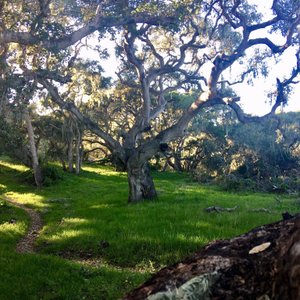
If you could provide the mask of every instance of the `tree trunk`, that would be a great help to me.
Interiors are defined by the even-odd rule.
[[[34,138],[34,133],[29,113],[27,109],[25,109],[24,113],[27,129],[29,141],[30,148],[32,160],[32,167],[33,169],[35,182],[37,187],[40,188],[42,185],[43,178],[42,177],[42,172],[39,164],[37,151]]]
[[[149,167],[147,162],[141,163],[135,159],[129,158],[127,165],[128,178],[129,188],[129,197],[128,202],[130,203],[139,202],[145,200],[153,199],[157,197],[157,195],[152,177],[151,176]]]
[[[71,174],[74,170],[73,163],[73,138],[70,138],[68,144],[68,169]]]
[[[64,159],[60,157],[59,159],[61,163],[63,171],[67,171],[67,169],[66,164]]]
[[[77,130],[76,147],[76,160],[75,165],[76,167],[75,172],[77,175],[79,174],[81,169],[82,155],[83,151],[82,150],[82,136],[77,124],[76,128]]]
[[[119,155],[115,154],[117,153],[112,153],[111,156],[111,162],[114,166],[117,172],[125,172],[127,171],[127,167],[126,162],[123,161],[125,160],[120,159]]]

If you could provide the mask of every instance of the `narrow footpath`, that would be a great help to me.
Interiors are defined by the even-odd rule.
[[[13,205],[18,207],[24,210],[29,215],[30,219],[30,223],[29,228],[25,236],[17,243],[16,250],[19,253],[30,253],[35,252],[34,248],[35,242],[39,235],[42,228],[42,220],[41,216],[38,212],[33,209],[29,208],[22,204],[18,203],[14,200],[8,197],[2,197],[2,198]]]

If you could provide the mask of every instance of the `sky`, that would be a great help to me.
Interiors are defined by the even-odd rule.
[[[282,80],[290,75],[296,60],[294,51],[287,50],[282,59],[277,64],[270,67],[269,73],[266,78],[260,77],[253,81],[253,85],[250,85],[245,82],[234,86],[234,89],[241,98],[240,104],[241,104],[245,112],[254,115],[262,115],[269,112],[271,108],[267,95],[272,90],[276,89],[276,78]],[[281,109],[285,112],[290,111],[300,111],[300,83],[294,86],[294,92],[290,95],[288,105]],[[273,17],[271,9],[272,4],[272,0],[249,0],[249,2],[258,4],[258,8],[263,16],[263,20],[267,20]],[[117,66],[116,59],[113,54],[109,59],[100,61],[105,71],[105,75],[116,78],[115,72],[117,71]],[[105,44],[101,46],[108,48],[110,53],[113,53],[112,49],[114,48],[114,42],[106,38]],[[278,36],[277,38],[272,37],[272,41],[276,42],[276,44],[280,44],[284,43],[284,40]],[[265,29],[256,33],[257,37],[262,34],[264,35],[268,34]],[[255,34],[251,37],[255,38]],[[232,72],[234,72],[234,68],[232,68]]]
[[[253,85],[248,85],[245,83],[239,85],[235,87],[236,92],[241,98],[241,102],[243,107],[246,112],[255,115],[261,115],[265,114],[270,111],[271,105],[269,102],[267,94],[271,91],[276,89],[276,78],[282,80],[290,75],[296,60],[295,55],[293,51],[287,50],[280,62],[276,65],[271,66],[268,76],[266,78],[260,77],[253,81]],[[288,105],[282,108],[283,112],[294,111],[300,111],[300,83],[293,86],[293,91],[289,98]]]
[[[288,49],[278,64],[271,67],[267,78],[259,78],[255,80],[253,86],[244,84],[239,86],[236,90],[241,97],[244,110],[249,113],[256,115],[262,115],[270,111],[271,106],[269,102],[268,103],[267,93],[275,87],[276,77],[282,80],[290,75],[296,61],[295,52]],[[293,86],[294,92],[290,95],[288,105],[281,109],[285,112],[292,111],[300,111],[300,83]],[[263,20],[267,20],[272,18],[272,12],[271,8],[273,0],[247,0],[251,4],[257,4],[257,9],[263,14]],[[279,45],[284,43],[284,39],[281,37],[274,38],[274,36],[270,39]],[[269,35],[265,30],[257,31],[256,35]],[[250,37],[255,37],[255,35]]]

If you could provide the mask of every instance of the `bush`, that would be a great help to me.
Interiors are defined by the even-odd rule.
[[[231,174],[224,176],[224,177],[221,183],[221,186],[224,190],[229,191],[237,191],[241,190],[243,185],[242,183],[243,179],[236,176],[232,174]]]
[[[193,180],[201,184],[216,184],[223,190],[231,192],[246,191],[253,192],[258,191],[262,192],[281,193],[300,193],[300,175],[298,171],[290,172],[289,176],[282,176],[263,178],[258,179],[257,176],[245,177],[237,172],[225,175],[214,177],[211,176],[205,172],[200,172],[198,169],[190,173]]]
[[[289,177],[279,176],[281,177],[273,178],[271,179],[269,185],[269,190],[270,192],[281,193],[295,193],[300,192],[300,178],[296,177]]]
[[[44,186],[48,186],[52,185],[56,183],[63,178],[63,175],[61,171],[57,168],[53,166],[47,165],[42,167],[42,172],[43,180],[42,185]],[[35,183],[34,174],[32,169],[26,171],[21,173],[20,176],[21,181],[26,183],[30,185],[35,185]]]
[[[218,184],[226,191],[256,191],[276,193],[300,193],[300,177],[274,177],[266,179],[262,178],[258,181],[256,177],[250,178],[246,178],[232,174],[230,174],[218,179]]]
[[[195,182],[202,183],[209,183],[213,181],[214,177],[207,173],[207,172],[196,170],[194,170],[190,173],[192,178]]]
[[[35,185],[34,174],[32,169],[28,169],[30,170],[25,171],[21,173],[20,173],[19,177],[20,181],[26,183],[30,185]]]
[[[60,180],[64,178],[63,177],[61,170],[53,166],[49,166],[49,165],[42,168],[43,181],[43,185],[45,186],[49,186],[56,183]]]

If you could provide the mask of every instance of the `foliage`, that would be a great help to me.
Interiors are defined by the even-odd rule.
[[[13,123],[7,122],[4,118],[0,118],[0,155],[8,155],[13,158],[18,160],[28,165],[29,161],[28,156],[28,152],[26,148],[26,143],[24,137],[24,133],[20,127],[20,123],[18,122]]]
[[[300,71],[299,33],[298,28],[300,22],[298,1],[275,0],[269,10],[270,19],[265,20],[260,12],[261,4],[256,5],[247,1],[191,1],[143,1],[88,1],[56,1],[36,0],[31,2],[5,1],[0,3],[1,24],[0,49],[1,78],[0,83],[0,97],[1,107],[8,104],[19,109],[37,101],[51,117],[47,116],[46,121],[51,119],[63,123],[67,137],[61,138],[53,131],[56,138],[42,139],[41,144],[48,155],[57,158],[64,164],[67,156],[69,170],[73,172],[73,160],[76,159],[76,172],[79,173],[83,152],[83,137],[88,130],[96,139],[92,141],[100,145],[98,150],[111,156],[111,161],[121,170],[128,170],[129,202],[153,198],[156,194],[152,178],[145,169],[149,160],[166,154],[167,143],[171,145],[176,162],[167,157],[168,162],[179,167],[182,161],[189,162],[182,168],[195,169],[203,161],[211,172],[228,163],[222,158],[228,145],[224,131],[215,123],[208,120],[205,115],[211,106],[222,105],[235,111],[239,120],[245,122],[258,120],[243,113],[238,96],[231,87],[235,84],[244,84],[259,76],[268,76],[269,62],[279,63],[284,54],[290,50],[295,53],[294,68],[285,74],[280,74],[274,84],[276,90],[271,93],[272,114],[282,105],[286,104]],[[198,118],[198,123],[206,123],[208,129],[213,133],[209,136],[204,132],[210,141],[204,147],[203,138],[194,137],[185,141],[190,122]],[[114,81],[103,77],[103,65],[101,60],[116,55],[118,79]],[[116,49],[107,49],[103,46],[109,37]],[[188,154],[185,158],[179,155],[182,148],[186,148]],[[204,151],[195,151],[191,144],[198,144]],[[213,159],[208,160],[208,154],[215,146]],[[173,142],[180,138],[180,148]],[[59,110],[65,119],[55,114]],[[193,155],[197,157],[196,161],[191,163]],[[216,135],[225,137],[222,142]],[[280,39],[284,41],[280,44],[274,43]],[[289,159],[287,154],[282,163]]]
[[[276,191],[277,182],[284,178],[288,187],[278,189],[284,191],[298,191],[293,178],[299,177],[298,167],[300,162],[299,149],[299,113],[278,114],[276,118],[257,123],[239,124],[234,115],[225,109],[216,107],[207,111],[194,120],[189,129],[190,135],[169,145],[169,149],[165,156],[169,166],[175,170],[191,172],[194,179],[200,182],[216,182],[220,184],[227,190],[251,190]]]
[[[56,166],[52,165],[46,165],[42,166],[43,181],[42,182],[43,186],[49,186],[57,184],[57,182],[63,179],[63,175],[61,170],[59,170]],[[19,179],[20,177],[20,181],[34,186],[35,184],[34,174],[32,169],[30,169],[20,174]]]

